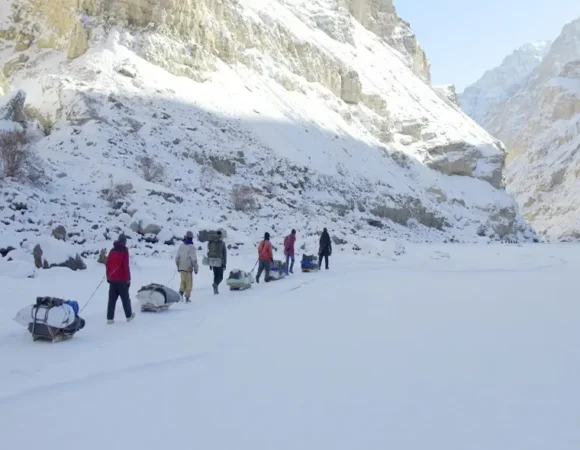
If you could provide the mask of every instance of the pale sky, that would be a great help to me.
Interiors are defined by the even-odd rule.
[[[528,42],[540,40],[555,40],[564,25],[574,19],[580,17],[580,0],[393,0],[400,17],[409,22],[431,63],[432,84],[456,84],[458,94],[468,85],[475,81],[487,70],[499,65],[505,56],[517,48]]]

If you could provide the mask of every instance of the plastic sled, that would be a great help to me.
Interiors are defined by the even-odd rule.
[[[319,270],[319,266],[317,257],[314,255],[303,255],[303,257],[301,261],[301,268],[302,272],[312,272],[317,271]]]
[[[74,301],[66,301],[58,298],[50,297],[37,297],[36,304],[32,305],[21,310],[17,315],[15,320],[22,325],[26,325],[28,330],[32,334],[33,341],[42,340],[53,342],[58,342],[72,338],[74,334],[85,326],[85,320],[78,316],[78,302]]]
[[[140,288],[136,296],[141,306],[141,312],[157,312],[166,311],[173,303],[177,303],[181,300],[179,293],[161,284],[151,283]]]
[[[272,264],[269,275],[269,281],[276,281],[286,277],[287,266],[286,263],[278,260],[275,260]]]
[[[254,281],[253,274],[239,270],[231,271],[226,283],[230,288],[230,290],[237,290],[235,291],[250,289]]]

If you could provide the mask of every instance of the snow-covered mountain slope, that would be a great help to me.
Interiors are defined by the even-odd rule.
[[[554,239],[580,238],[580,198],[577,179],[580,173],[580,49],[580,17],[566,25],[538,66],[529,74],[521,87],[488,112],[488,119],[479,122],[491,133],[502,140],[508,148],[506,179],[509,191],[515,195],[526,218],[546,237]],[[477,112],[473,117],[478,120]]]
[[[74,439],[83,450],[123,449],[158,450],[168,447],[182,449],[322,450],[385,449],[408,450],[578,450],[578,420],[580,356],[578,351],[580,303],[575,296],[580,259],[576,245],[412,245],[396,262],[382,257],[337,256],[328,272],[292,275],[282,281],[256,285],[246,292],[212,294],[209,272],[203,271],[195,278],[192,304],[178,304],[159,314],[138,313],[135,320],[126,324],[119,304],[113,325],[106,325],[106,283],[102,286],[81,314],[87,325],[69,341],[50,345],[33,341],[26,328],[11,320],[20,309],[32,303],[38,294],[77,299],[82,307],[102,278],[102,269],[92,261],[85,272],[54,271],[41,273],[36,279],[15,279],[0,271],[3,298],[0,304],[0,433],[4,449],[57,449]],[[132,291],[151,281],[166,283],[175,273],[170,259],[137,257],[133,266]],[[74,420],[32,420],[39,407],[74,411]],[[252,267],[253,251],[244,258],[232,258],[231,266]]]
[[[478,123],[488,130],[495,115],[505,102],[511,98],[526,82],[531,73],[537,68],[550,48],[551,42],[547,41],[538,41],[533,43],[529,43],[516,50],[505,58],[499,66],[486,72],[479,80],[465,89],[458,97],[462,109]]]
[[[40,234],[59,222],[92,252],[122,229],[135,239],[150,225],[161,241],[180,235],[188,227],[225,226],[234,242],[253,242],[268,229],[278,236],[292,226],[311,236],[324,224],[351,247],[357,239],[397,236],[412,239],[499,237],[533,237],[519,215],[514,201],[503,189],[502,172],[505,154],[494,138],[438,96],[428,84],[428,64],[409,27],[397,17],[391,2],[270,0],[227,2],[193,2],[90,1],[64,8],[61,1],[27,0],[15,2],[1,0],[4,22],[1,27],[3,72],[11,90],[27,93],[25,111],[39,122],[46,135],[34,138],[51,181],[44,190],[24,191],[17,185],[5,183],[6,199],[13,203],[0,226]],[[253,193],[256,207],[249,201],[237,208],[231,192]],[[164,177],[145,176],[143,166],[163,167]]]

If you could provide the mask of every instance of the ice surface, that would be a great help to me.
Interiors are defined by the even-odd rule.
[[[73,429],[83,449],[127,448],[286,449],[511,450],[580,449],[579,409],[580,397],[580,366],[577,288],[575,283],[580,265],[577,247],[560,245],[514,246],[410,245],[398,259],[333,255],[329,272],[296,274],[276,283],[255,285],[250,290],[235,294],[223,288],[220,296],[211,295],[210,272],[203,269],[195,279],[191,305],[177,304],[164,314],[139,314],[134,322],[125,323],[119,304],[116,325],[105,325],[106,283],[83,311],[88,325],[71,340],[60,344],[33,343],[29,334],[12,321],[13,314],[39,294],[77,299],[83,305],[103,277],[103,266],[92,264],[86,272],[44,271],[35,279],[0,278],[4,293],[0,306],[0,433],[5,448],[56,448],[69,441]],[[142,285],[154,281],[177,286],[173,262],[159,258],[134,258],[132,294]],[[249,270],[255,261],[253,253],[230,260],[230,267]],[[66,418],[50,414],[55,409],[70,412]],[[52,420],[35,420],[35,414],[46,414]],[[29,432],[33,420],[35,433]]]

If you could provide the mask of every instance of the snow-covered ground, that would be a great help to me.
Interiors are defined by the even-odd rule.
[[[580,354],[578,350],[580,306],[576,296],[580,257],[575,245],[408,245],[403,256],[378,259],[336,254],[331,260],[331,271],[314,274],[298,273],[276,283],[255,285],[251,290],[235,294],[223,288],[220,296],[211,295],[210,271],[204,266],[194,281],[193,305],[177,304],[164,314],[139,314],[132,323],[105,324],[106,284],[102,285],[83,313],[88,325],[71,340],[57,344],[34,343],[26,330],[11,320],[15,313],[38,295],[54,295],[86,302],[102,279],[103,267],[89,261],[89,269],[80,273],[58,268],[40,272],[34,279],[0,276],[3,294],[0,311],[0,434],[3,448],[59,448],[73,445],[86,450],[113,448],[293,449],[502,450],[577,450],[580,446]],[[154,281],[176,286],[171,260],[134,257],[132,294],[143,284]],[[251,269],[254,256],[232,258],[228,268]],[[119,304],[116,319],[124,318]]]

